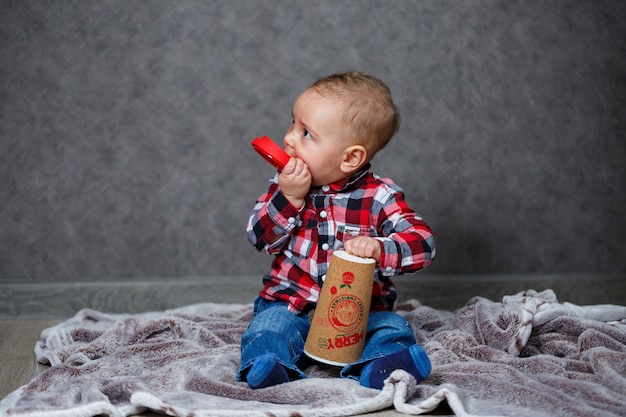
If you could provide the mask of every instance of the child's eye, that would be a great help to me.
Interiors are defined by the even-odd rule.
[[[311,139],[311,135],[309,131],[305,129],[304,128],[303,134],[305,138],[310,139]]]

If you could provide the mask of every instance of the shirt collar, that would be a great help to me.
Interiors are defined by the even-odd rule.
[[[351,176],[342,180],[329,184],[327,185],[335,192],[344,192],[359,185],[365,178],[371,166],[369,163],[368,163],[361,168],[361,169]],[[323,190],[326,187],[322,187]]]

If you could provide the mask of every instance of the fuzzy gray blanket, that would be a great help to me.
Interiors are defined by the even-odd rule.
[[[43,331],[35,349],[37,360],[53,366],[1,401],[0,410],[2,416],[50,417],[127,416],[150,410],[173,416],[205,417],[224,416],[350,416],[394,407],[398,412],[409,414],[428,413],[445,401],[456,416],[626,416],[626,307],[611,305],[581,306],[559,302],[552,291],[537,292],[530,290],[495,302],[482,298],[473,299],[456,313],[436,310],[412,301],[400,304],[397,311],[412,324],[419,343],[425,347],[433,363],[433,372],[429,379],[418,384],[405,371],[395,371],[380,391],[361,387],[356,381],[337,378],[337,369],[320,365],[307,368],[307,379],[254,391],[235,379],[239,358],[239,340],[251,316],[252,305],[200,304],[169,311],[129,315],[112,315],[86,309],[67,321]]]

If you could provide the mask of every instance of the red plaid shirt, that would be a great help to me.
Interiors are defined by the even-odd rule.
[[[290,204],[278,188],[277,176],[271,179],[268,191],[260,196],[250,215],[247,225],[248,239],[257,249],[275,255],[271,269],[263,278],[264,287],[260,294],[264,299],[284,301],[293,313],[305,311],[315,306],[333,251],[343,248],[343,242],[359,235],[374,237],[381,242],[381,256],[376,269],[371,306],[371,310],[391,310],[395,305],[397,294],[390,277],[402,274],[415,272],[429,265],[435,254],[434,238],[428,225],[405,203],[403,190],[389,179],[381,178],[369,172],[367,166],[352,177],[333,184],[311,188],[303,206],[299,209]]]

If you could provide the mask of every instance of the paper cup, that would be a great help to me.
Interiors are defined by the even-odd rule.
[[[304,349],[306,355],[317,361],[328,364],[342,366],[352,363],[359,359],[364,347],[371,300],[375,263],[374,259],[357,257],[344,251],[335,251],[332,256],[326,276],[312,320],[311,325]]]

